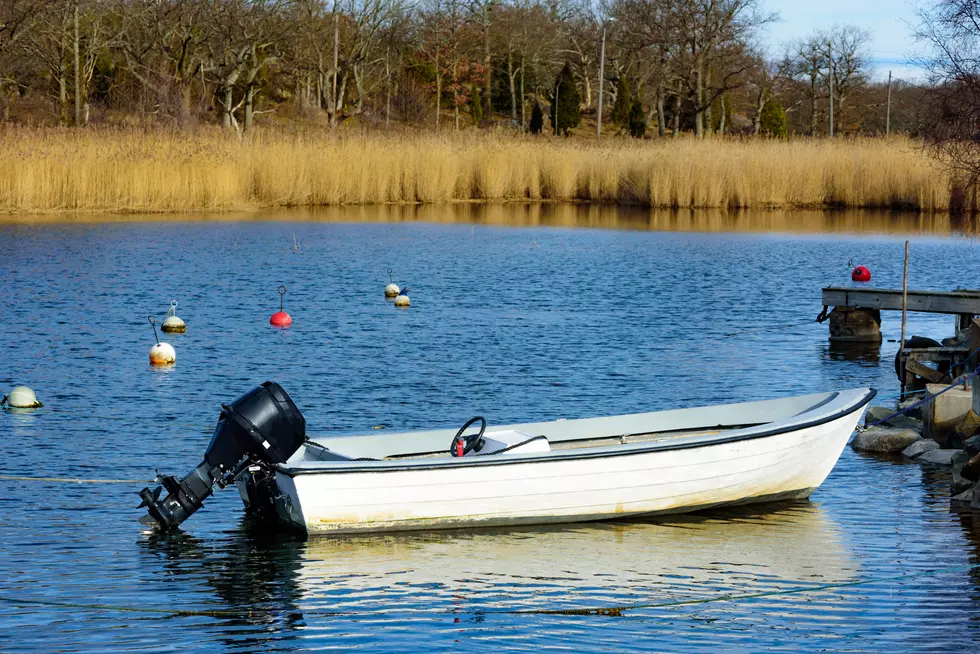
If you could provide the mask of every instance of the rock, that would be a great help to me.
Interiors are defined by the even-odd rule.
[[[932,400],[923,406],[924,435],[935,440],[945,447],[957,447],[962,444],[963,439],[957,435],[957,429],[971,411],[972,407],[972,391],[959,388],[953,388],[940,395],[937,394],[947,387],[941,384],[927,384],[926,389],[928,394],[935,396]]]
[[[926,452],[940,448],[940,446],[937,442],[930,439],[920,439],[907,447],[902,453],[906,457],[910,459],[915,459]]]
[[[974,481],[980,481],[980,453],[971,457],[961,466],[960,473],[964,478]],[[969,457],[968,453],[964,452],[965,456]]]
[[[966,440],[964,444],[964,451],[973,456],[980,454],[980,435],[978,435],[973,437]]]
[[[960,330],[955,336],[942,339],[941,344],[944,346],[953,346],[968,347],[970,338],[970,328]]]
[[[952,466],[952,458],[957,452],[961,452],[961,450],[948,449],[936,449],[924,453],[918,457],[917,461],[943,466]]]
[[[922,398],[912,397],[911,398],[904,400],[899,403],[899,409],[907,409],[922,400],[920,399]],[[922,419],[922,406],[909,410],[902,414],[911,418]]]
[[[903,429],[913,429],[921,432],[922,426],[922,421],[903,414],[896,414],[896,409],[889,407],[873,406],[868,409],[865,418],[865,425],[876,423],[886,418],[891,418],[882,425]]]
[[[973,479],[968,479],[962,476],[961,472],[967,462],[970,458],[969,455],[962,451],[956,451],[951,458],[951,464],[952,468],[951,477],[951,495],[957,495],[973,487],[976,481]]]
[[[960,423],[955,430],[957,436],[963,443],[976,435],[980,434],[980,417],[971,409]]]
[[[875,422],[885,418],[893,414],[896,410],[892,407],[876,406],[869,406],[866,413],[865,420],[865,424]]]
[[[963,491],[951,497],[951,502],[956,503],[970,504],[972,500],[973,494],[976,486],[971,486]]]
[[[886,453],[899,453],[921,438],[919,433],[910,429],[899,429],[883,427],[872,427],[866,431],[858,433],[851,442],[852,448],[858,451]]]
[[[892,427],[904,429],[913,429],[921,434],[923,430],[923,421],[901,413],[884,424]]]
[[[980,510],[980,484],[977,484],[973,489],[972,496],[970,504],[971,509]]]

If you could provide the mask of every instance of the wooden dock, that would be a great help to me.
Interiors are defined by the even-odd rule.
[[[963,290],[950,292],[909,290],[906,295],[908,311],[953,315],[957,317],[955,334],[972,325],[970,343],[957,343],[936,347],[901,348],[895,361],[903,389],[920,390],[928,383],[949,383],[960,374],[972,371],[978,363],[977,351],[980,347],[980,322],[972,317],[980,314],[980,291]],[[880,342],[880,310],[903,311],[903,291],[899,289],[836,287],[822,288],[823,311],[816,320],[821,321],[830,318],[831,340],[858,342]],[[834,307],[834,311],[828,314],[827,307]]]
[[[909,290],[907,293],[908,311],[937,313],[970,316],[980,314],[980,291],[954,291],[950,292]],[[827,287],[822,289],[823,305],[829,307],[841,306],[863,309],[902,311],[902,289],[855,288],[849,287]]]

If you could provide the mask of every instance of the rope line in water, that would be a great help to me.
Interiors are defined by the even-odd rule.
[[[619,616],[626,611],[641,609],[655,609],[723,602],[733,602],[754,599],[798,594],[911,579],[951,572],[971,571],[980,568],[980,565],[959,567],[886,577],[873,578],[773,591],[743,594],[734,593],[711,597],[666,602],[633,604],[620,606],[593,608],[565,609],[527,609],[515,611],[500,611],[504,613],[559,615],[592,615]]]
[[[642,609],[657,609],[725,602],[735,602],[770,597],[784,596],[906,580],[956,572],[968,572],[980,569],[980,565],[970,565],[892,576],[872,578],[771,591],[739,594],[731,593],[710,597],[665,602],[643,603],[606,607],[595,607],[560,609],[500,609],[481,610],[481,614],[588,616],[603,616],[620,617],[625,612]],[[0,601],[16,605],[30,605],[65,608],[177,616],[229,617],[236,618],[259,616],[265,617],[275,609],[264,610],[254,609],[174,609],[125,605],[69,602],[53,600],[44,600],[0,595]],[[358,616],[365,614],[351,611],[300,610],[294,609],[283,612],[300,617],[314,616],[327,617]],[[446,611],[409,611],[422,614],[433,613],[459,614],[459,610],[454,608]]]
[[[752,328],[724,334],[722,336],[727,337],[731,337],[743,334],[764,332],[792,328],[807,326],[813,323],[813,321],[809,319],[803,322],[797,322],[758,328]]]
[[[173,609],[104,604],[67,602],[21,598],[5,596],[0,596],[0,601],[13,604],[46,606],[58,608],[77,608],[121,612],[156,614],[179,616],[237,617],[250,616],[258,612],[248,610],[233,610],[219,609],[211,610]]]
[[[95,484],[143,484],[158,483],[158,479],[86,479],[80,478],[58,477],[25,476],[9,475],[0,475],[0,481],[27,481],[82,484],[86,483]]]

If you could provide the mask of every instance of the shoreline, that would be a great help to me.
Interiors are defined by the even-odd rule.
[[[823,234],[830,233],[913,235],[956,235],[972,237],[980,234],[980,217],[973,215],[958,216],[948,213],[925,213],[854,209],[778,209],[756,210],[696,209],[648,209],[636,207],[574,203],[537,202],[533,203],[458,202],[443,204],[405,204],[278,208],[262,210],[238,210],[146,213],[66,212],[0,214],[0,226],[147,223],[225,224],[242,223],[289,223],[313,225],[330,223],[395,225],[403,223],[526,228],[530,227],[675,232],[734,232]]]

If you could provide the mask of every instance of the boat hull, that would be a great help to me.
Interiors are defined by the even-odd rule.
[[[836,463],[862,412],[856,409],[822,423],[760,437],[688,447],[666,448],[587,457],[513,461],[502,460],[496,465],[445,466],[437,465],[388,469],[347,469],[304,474],[276,473],[276,486],[281,499],[280,519],[311,535],[540,524],[599,520],[687,512],[725,506],[806,498],[824,481]]]

